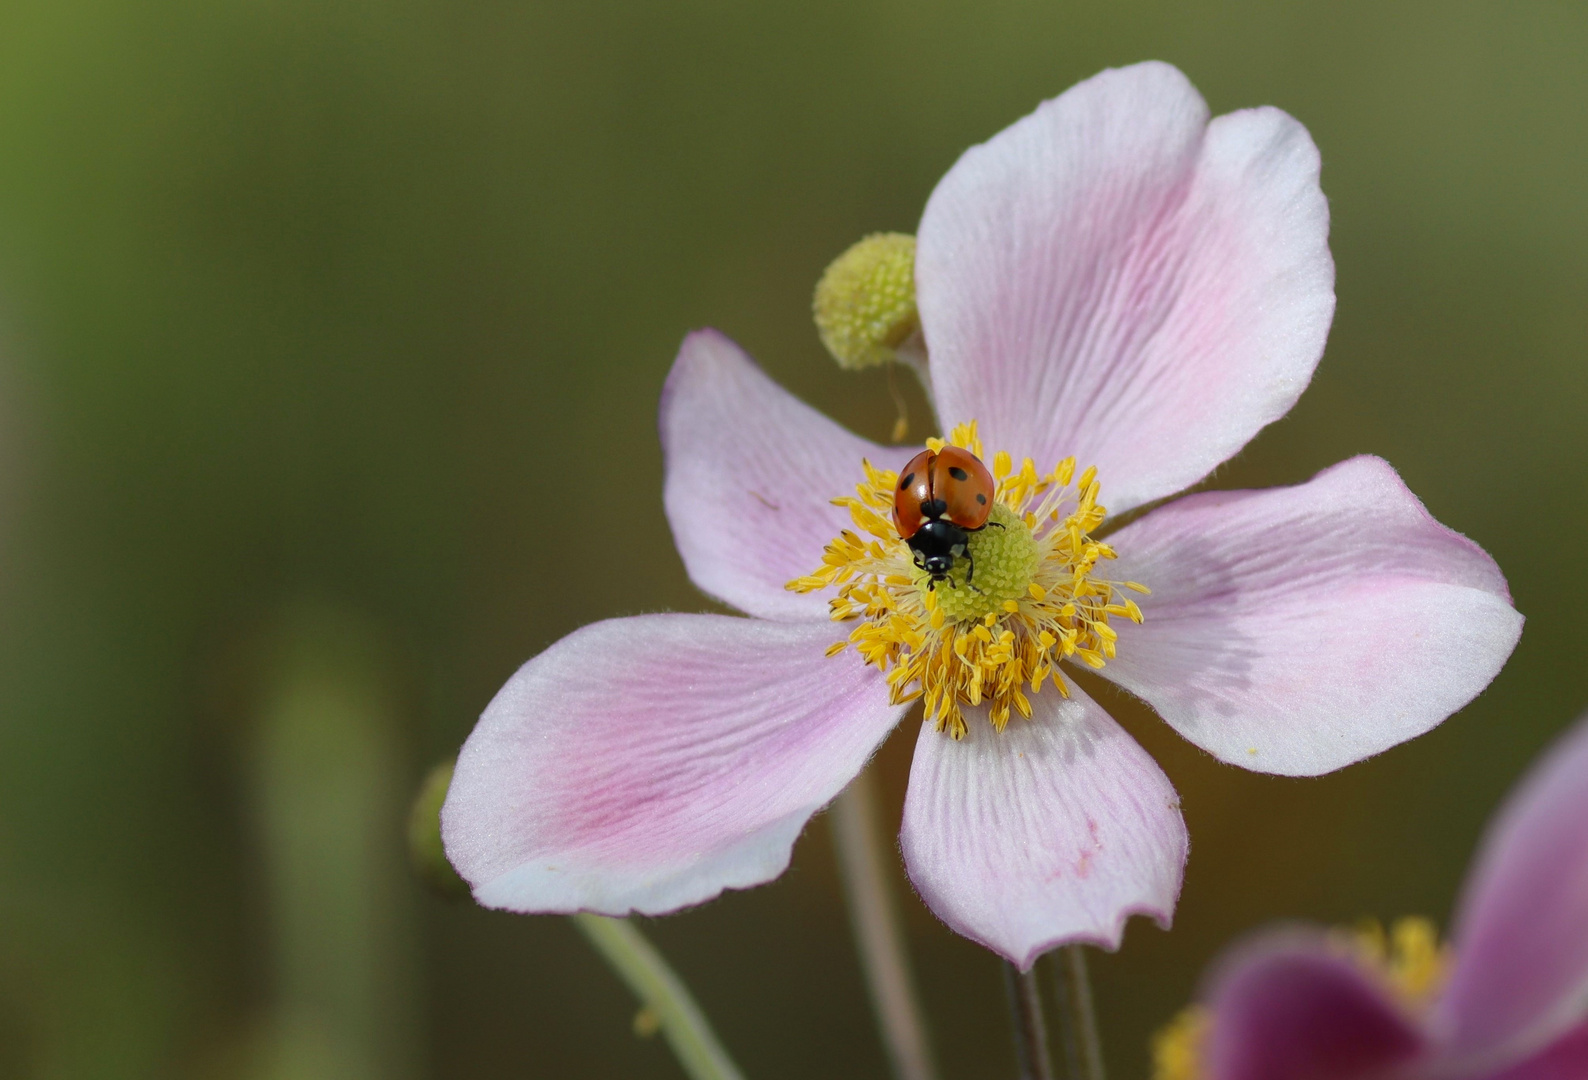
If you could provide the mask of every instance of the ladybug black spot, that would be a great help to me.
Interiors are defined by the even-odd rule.
[[[899,481],[899,490],[903,491],[908,489],[914,479],[914,472],[907,474]]]
[[[978,504],[985,505],[987,501],[985,494],[979,493],[976,496],[976,500]]]
[[[963,482],[967,480],[969,476],[967,471],[957,466],[951,466],[949,470],[950,475],[954,480]]]

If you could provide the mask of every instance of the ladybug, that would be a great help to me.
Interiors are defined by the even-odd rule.
[[[975,565],[968,552],[968,534],[986,527],[995,491],[994,478],[981,460],[966,449],[947,445],[940,451],[924,450],[909,461],[902,470],[894,495],[893,520],[899,534],[912,551],[915,565],[930,576],[929,590],[943,580],[955,585],[949,574],[957,557],[964,555],[968,562],[966,581],[970,585]]]

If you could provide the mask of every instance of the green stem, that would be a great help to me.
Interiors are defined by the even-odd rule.
[[[1012,1017],[1017,1058],[1021,1080],[1055,1080],[1047,1039],[1040,994],[1035,969],[1023,973],[1006,960],[1003,964]]]
[[[1102,1053],[1084,947],[1077,944],[1062,947],[1051,954],[1057,991],[1062,1036],[1071,1080],[1105,1080]]]
[[[718,1041],[707,1020],[681,980],[635,926],[627,920],[582,913],[571,916],[574,923],[658,1021],[661,1030],[686,1073],[694,1080],[744,1080],[742,1075]]]
[[[895,1080],[937,1080],[924,1014],[911,973],[904,937],[890,884],[878,816],[874,775],[868,770],[861,773],[838,798],[829,813],[844,888],[861,964]]]

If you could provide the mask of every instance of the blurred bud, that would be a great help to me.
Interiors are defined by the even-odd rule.
[[[823,344],[843,368],[852,370],[879,365],[899,358],[896,351],[919,330],[914,281],[915,238],[904,233],[881,233],[868,236],[848,249],[827,268],[814,291],[813,314]]]
[[[469,896],[469,887],[446,859],[440,831],[440,811],[446,797],[453,774],[455,761],[447,760],[433,767],[422,782],[410,814],[408,832],[409,852],[412,869],[422,882],[436,894],[446,899],[461,899]]]
[[[641,1038],[652,1038],[661,1030],[662,1023],[660,1015],[652,1008],[646,1006],[639,1009],[634,1016],[632,1025],[634,1034]]]

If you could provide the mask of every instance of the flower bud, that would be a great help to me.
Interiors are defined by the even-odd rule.
[[[878,365],[898,358],[896,350],[920,329],[914,285],[915,237],[899,233],[877,233],[858,241],[828,266],[816,287],[812,311],[822,342],[843,368],[852,370]]]
[[[409,856],[413,870],[423,883],[440,896],[450,899],[461,899],[469,896],[469,888],[447,860],[440,832],[440,811],[452,779],[455,761],[447,760],[436,765],[429,771],[421,785],[410,812],[408,831]]]

